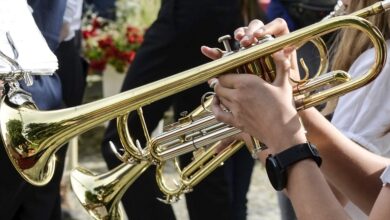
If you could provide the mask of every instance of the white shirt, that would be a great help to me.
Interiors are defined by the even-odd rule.
[[[387,60],[380,74],[374,81],[363,87],[340,97],[333,116],[332,122],[341,132],[349,138],[363,147],[376,154],[384,156],[390,156],[390,68],[390,59]],[[374,61],[374,49],[369,49],[359,56],[357,60],[352,65],[348,73],[353,77],[359,76],[363,74],[370,68]],[[350,202],[346,205],[346,210],[351,217],[356,220],[365,220],[369,218],[358,208]],[[386,41],[387,47],[387,51],[390,51],[390,40]]]
[[[355,142],[376,154],[384,156],[390,156],[390,59],[387,59],[383,69],[379,76],[372,82],[365,86],[359,89],[342,96],[339,100],[332,119],[332,122],[342,133]],[[354,77],[364,74],[371,66],[374,61],[374,49],[370,49],[361,54],[353,64],[349,70],[349,74]],[[387,51],[390,51],[390,40],[386,41],[387,47]]]
[[[72,39],[75,35],[75,31],[79,30],[81,26],[81,22],[82,10],[83,0],[67,0],[66,8],[64,14],[63,20],[69,24],[69,30],[68,34],[65,38],[64,40],[67,41]]]

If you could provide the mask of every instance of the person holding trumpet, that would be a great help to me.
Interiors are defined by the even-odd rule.
[[[390,211],[384,207],[390,202],[390,189],[388,185],[390,181],[390,169],[385,169],[390,163],[390,159],[375,154],[377,149],[383,149],[384,155],[388,150],[389,127],[388,105],[383,98],[387,97],[389,85],[389,60],[385,63],[382,72],[375,81],[365,87],[350,93],[340,99],[332,123],[328,122],[316,109],[312,108],[297,112],[293,102],[292,87],[289,79],[298,76],[297,67],[294,48],[286,48],[273,55],[277,73],[274,82],[269,83],[254,75],[246,74],[233,74],[223,75],[213,82],[216,95],[212,109],[217,119],[230,125],[240,128],[245,134],[240,137],[245,139],[248,134],[260,140],[269,147],[258,155],[266,164],[270,179],[276,189],[283,189],[292,201],[298,219],[348,219],[348,215],[333,193],[329,183],[342,193],[372,219],[386,219],[390,217]],[[355,76],[367,70],[374,61],[373,51],[365,38],[355,32],[347,30],[340,33],[333,65],[349,71],[350,75]],[[267,33],[277,37],[289,33],[286,23],[281,19],[277,19],[265,25],[259,20],[252,21],[249,26],[237,29],[234,36],[242,46],[248,46]],[[383,33],[389,51],[390,39],[389,11],[368,19]],[[360,0],[358,1],[343,1],[348,14],[379,1]],[[219,57],[218,51],[207,47],[202,47],[202,52],[207,56],[215,59]],[[290,164],[286,168],[286,173],[279,172],[277,160],[284,157]],[[345,120],[340,118],[341,112],[346,112]],[[362,102],[370,99],[369,103]]]

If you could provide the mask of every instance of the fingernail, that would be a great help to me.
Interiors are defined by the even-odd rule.
[[[250,41],[250,39],[248,35],[246,35],[241,39],[240,44],[240,45],[244,47],[248,46],[248,45]]]
[[[200,47],[207,50],[211,49],[207,46],[203,45],[203,46]]]
[[[218,79],[217,78],[213,78],[209,80],[209,87],[212,89],[214,89],[215,85],[218,83]]]

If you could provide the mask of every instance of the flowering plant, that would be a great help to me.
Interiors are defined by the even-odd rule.
[[[118,13],[119,7],[117,7],[117,16],[115,21],[103,18],[91,10],[87,12],[83,19],[82,31],[83,41],[83,55],[89,63],[90,70],[94,72],[102,72],[106,67],[106,65],[111,65],[120,73],[124,73],[127,69],[127,68],[133,61],[137,51],[143,41],[143,31],[128,21],[127,17],[123,17],[125,13]]]

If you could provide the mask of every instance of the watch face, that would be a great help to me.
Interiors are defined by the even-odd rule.
[[[277,161],[274,157],[270,156],[266,158],[266,169],[268,177],[272,185],[275,189],[279,191],[284,189],[286,186],[286,174],[284,170],[281,170],[279,165]]]

